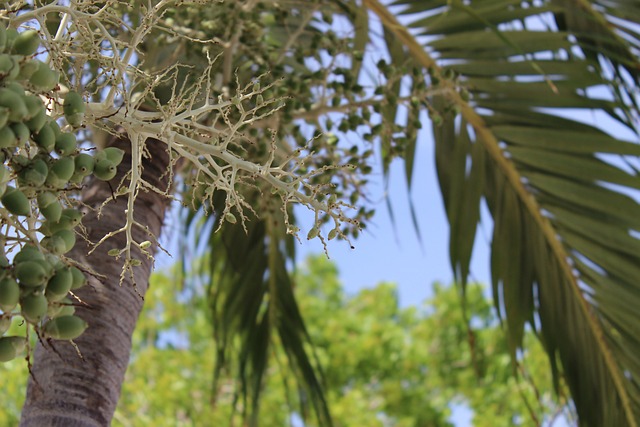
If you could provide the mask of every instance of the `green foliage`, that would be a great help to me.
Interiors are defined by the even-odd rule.
[[[348,427],[393,425],[403,427],[419,425],[450,426],[451,402],[468,405],[474,412],[474,426],[536,425],[535,421],[549,421],[555,412],[563,409],[554,400],[546,357],[539,345],[532,345],[520,361],[520,381],[515,379],[504,334],[480,285],[469,285],[467,302],[476,315],[472,318],[474,343],[472,348],[456,289],[435,284],[433,296],[420,307],[399,308],[395,286],[385,282],[350,297],[344,293],[335,266],[323,257],[311,257],[296,275],[296,295],[307,320],[308,329],[323,365],[327,395],[335,425]],[[169,276],[155,274],[146,307],[135,335],[132,360],[124,385],[122,398],[114,419],[114,426],[145,426],[230,425],[235,389],[240,383],[227,373],[222,376],[215,406],[211,404],[214,392],[211,388],[214,346],[210,339],[211,327],[201,286],[195,283],[183,290],[177,289]],[[275,360],[264,379],[259,420],[263,426],[286,425],[300,403],[292,385],[292,372],[283,362],[282,347],[276,345],[271,355]],[[316,426],[312,419],[304,425]],[[535,386],[528,380],[535,377]]]

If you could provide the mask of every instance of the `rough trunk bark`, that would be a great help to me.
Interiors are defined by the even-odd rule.
[[[80,238],[69,256],[88,265],[108,279],[101,282],[91,277],[89,284],[77,292],[78,297],[88,304],[89,308],[76,308],[76,314],[88,321],[89,327],[75,342],[82,355],[82,360],[69,342],[55,341],[44,345],[38,344],[35,353],[34,362],[20,425],[24,427],[60,426],[69,427],[109,426],[119,398],[123,379],[129,360],[132,334],[144,302],[140,295],[145,295],[152,266],[150,260],[140,256],[143,265],[134,268],[137,294],[128,277],[120,287],[119,282],[122,262],[107,255],[108,249],[124,247],[125,235],[121,233],[108,241],[87,258],[87,245]],[[109,232],[120,228],[124,223],[127,198],[122,196],[104,207],[100,219],[93,213],[86,214],[82,223],[87,229],[89,240],[95,242]],[[135,218],[147,226],[155,236],[159,236],[169,201],[156,193],[141,191],[135,205]],[[143,177],[157,188],[167,188],[169,159],[165,144],[149,138],[146,144],[152,159],[145,159]],[[95,208],[112,195],[109,185],[103,181],[92,180],[82,193],[82,202]],[[110,182],[116,184],[131,166],[130,142],[124,135],[113,143],[127,151],[116,178]],[[139,242],[149,239],[142,230],[133,229],[134,238]]]

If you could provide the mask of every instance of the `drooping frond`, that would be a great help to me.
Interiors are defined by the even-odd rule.
[[[584,116],[604,112],[596,118],[609,117],[635,132],[638,126],[637,91],[639,38],[636,25],[640,5],[629,1],[550,1],[530,2],[494,0],[466,2],[439,0],[423,1],[397,0],[399,19],[377,0],[363,1],[411,59],[393,60],[397,68],[408,62],[422,66],[430,83],[442,90],[428,101],[433,114],[438,175],[451,229],[450,255],[453,268],[461,282],[467,278],[481,200],[486,201],[494,221],[491,249],[492,280],[496,305],[506,323],[513,356],[521,345],[525,325],[535,328],[547,349],[554,372],[560,372],[571,391],[582,425],[637,425],[640,418],[640,395],[637,387],[640,376],[640,342],[637,331],[637,307],[640,303],[638,235],[640,228],[640,206],[637,201],[640,178],[636,169],[640,146],[634,141],[626,141],[573,118],[563,118],[562,111],[581,111]]]

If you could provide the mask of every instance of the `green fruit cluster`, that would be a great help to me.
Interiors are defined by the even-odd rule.
[[[83,213],[69,205],[68,191],[79,189],[84,179],[92,175],[97,179],[107,181],[113,179],[124,155],[124,150],[110,147],[91,155],[81,152],[74,133],[63,131],[55,118],[51,117],[42,99],[57,97],[59,73],[35,57],[42,46],[38,31],[7,29],[0,23],[0,210],[3,223],[15,228],[15,233],[5,233],[5,248],[0,248],[0,361],[11,360],[22,351],[24,338],[8,336],[4,337],[14,316],[19,316],[35,329],[40,337],[50,339],[73,339],[80,335],[88,325],[74,314],[71,293],[86,283],[86,276],[77,268],[69,264],[63,255],[70,251],[76,243],[76,229],[81,223]],[[83,126],[86,104],[78,92],[68,92],[61,103],[65,121],[72,129]],[[40,241],[33,240],[33,236],[41,236]]]

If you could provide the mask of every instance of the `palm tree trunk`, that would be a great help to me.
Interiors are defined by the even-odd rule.
[[[142,297],[146,292],[152,267],[152,261],[141,255],[142,265],[134,268],[137,292],[128,276],[119,287],[122,262],[106,254],[111,248],[124,248],[126,236],[122,232],[109,240],[89,256],[87,244],[81,238],[68,256],[89,266],[95,271],[107,278],[101,281],[94,277],[89,278],[89,285],[77,291],[77,296],[89,307],[76,309],[76,314],[88,321],[89,328],[75,341],[82,357],[68,341],[55,341],[37,344],[32,372],[29,382],[20,425],[26,427],[59,426],[109,426],[120,395],[121,386],[129,360],[132,334],[144,302]],[[127,198],[122,196],[104,206],[100,218],[92,211],[82,219],[90,241],[95,242],[109,232],[120,228],[124,223]],[[141,191],[135,203],[135,219],[148,226],[148,231],[159,237],[169,200],[155,193]],[[145,159],[143,177],[157,188],[167,188],[169,159],[165,144],[149,138],[146,143],[152,159]],[[113,194],[110,186],[103,181],[92,180],[82,192],[82,201],[94,209]],[[114,139],[113,144],[126,150],[128,154],[120,165],[118,175],[111,183],[115,186],[131,167],[130,142],[126,135]],[[138,242],[150,239],[143,230],[133,229],[133,235]]]

